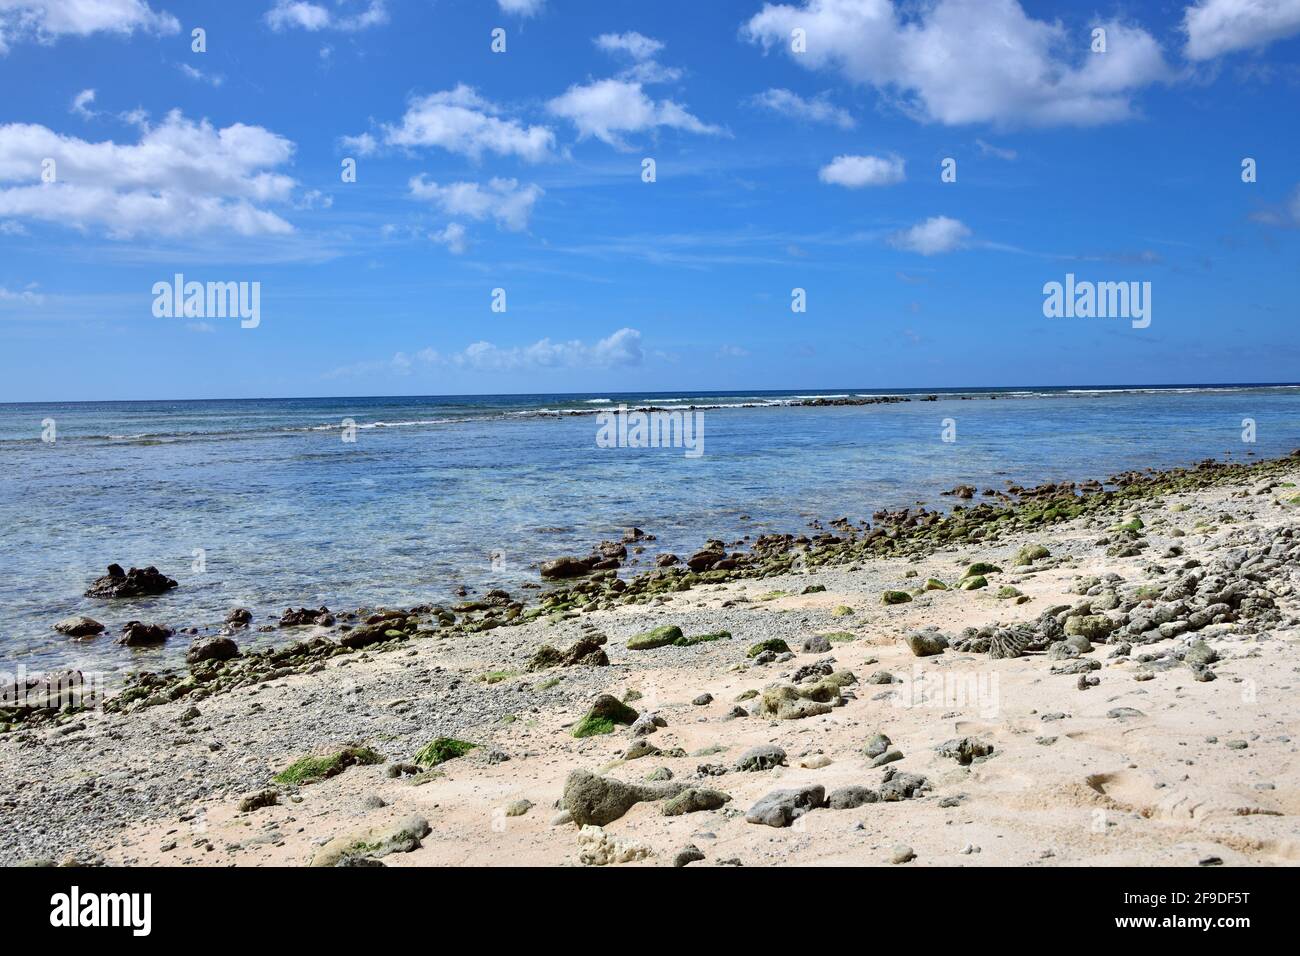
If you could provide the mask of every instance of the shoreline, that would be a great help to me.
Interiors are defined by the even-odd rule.
[[[841,846],[844,826],[908,843],[923,862],[1045,864],[1059,857],[1031,858],[1013,828],[980,840],[1006,841],[950,860],[925,835],[955,813],[993,827],[999,801],[942,803],[1006,767],[994,790],[1065,773],[1057,743],[1087,747],[1101,769],[1070,776],[1070,803],[1084,816],[1098,809],[1164,826],[1162,812],[1141,812],[1147,784],[1106,755],[1125,753],[1130,730],[1173,717],[1176,741],[1152,759],[1175,789],[1176,744],[1192,746],[1183,728],[1236,716],[1224,734],[1263,728],[1239,750],[1211,749],[1198,760],[1266,760],[1272,791],[1248,789],[1211,855],[1239,854],[1228,862],[1283,862],[1300,858],[1300,847],[1273,831],[1300,809],[1292,731],[1300,709],[1279,685],[1262,724],[1229,687],[1240,680],[1271,688],[1297,665],[1293,519],[1300,455],[1249,464],[1207,463],[1163,473],[1118,475],[1108,491],[1067,483],[1022,490],[1016,501],[957,506],[950,512],[877,514],[868,529],[839,525],[810,537],[778,536],[730,568],[727,549],[703,549],[702,570],[659,569],[617,586],[608,573],[556,588],[528,612],[497,596],[432,627],[433,608],[390,612],[345,631],[320,629],[298,645],[149,677],[99,710],[25,722],[0,737],[0,752],[15,772],[0,788],[9,835],[0,840],[0,858],[117,863],[309,863],[330,841],[406,823],[418,812],[432,832],[382,843],[411,848],[375,857],[386,865],[528,861],[548,864],[621,859],[666,865],[705,821],[720,849],[699,846],[709,861],[771,862],[773,834],[788,834],[790,860],[887,863],[885,837],[853,853]],[[557,819],[574,769],[630,787],[718,791],[731,798],[716,808],[665,817],[658,801],[644,800],[594,834]],[[806,830],[746,823],[747,808],[774,789],[823,779],[878,795],[855,810],[813,809]],[[1001,681],[1000,706],[899,707],[886,701],[916,682],[898,677],[919,665]],[[977,629],[1008,620],[1031,630],[1054,607],[1061,627],[1115,628],[1073,655],[1029,642],[1027,657],[992,659]],[[1195,618],[1198,597],[1168,597],[1171,587],[1240,548],[1260,550],[1267,573],[1245,573],[1225,610]],[[667,724],[641,736],[614,724],[610,733],[573,737],[602,693]],[[1154,640],[1119,639],[1143,613],[1181,601],[1197,627]],[[739,771],[734,764],[750,746],[780,746],[787,759],[766,772]],[[993,746],[993,754],[962,766],[934,749],[968,737]],[[928,781],[917,794],[880,804],[890,768]],[[436,766],[415,759],[440,736],[476,745]],[[878,724],[903,755],[875,768],[863,753]],[[1169,862],[1169,855],[1145,837],[1124,851],[1131,862]],[[938,626],[948,646],[919,658],[907,640]],[[331,773],[316,782],[285,772],[314,752]],[[1104,599],[1081,615],[1075,578],[1091,576]],[[1198,640],[1222,659],[1196,670],[1183,659]],[[957,564],[992,564],[983,586],[971,587]],[[682,642],[644,638],[658,627],[681,627]],[[791,648],[745,655],[750,646],[775,637]],[[1134,698],[1143,717],[1106,718]],[[1038,547],[1049,555],[1015,566],[1020,550]],[[1190,689],[1221,696],[1210,714]],[[1061,852],[1059,862],[1104,859]],[[1222,786],[1188,771],[1200,788]]]

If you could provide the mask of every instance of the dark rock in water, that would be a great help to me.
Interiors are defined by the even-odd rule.
[[[994,752],[994,746],[983,742],[971,737],[964,737],[959,739],[948,740],[936,749],[940,755],[954,759],[963,766],[968,766],[976,759],[986,758]]]
[[[123,635],[117,643],[130,647],[156,645],[164,642],[173,634],[173,630],[162,625],[148,624],[138,621],[129,621],[123,628]]]
[[[385,621],[378,624],[359,627],[339,637],[339,644],[352,649],[359,649],[386,641],[405,637],[404,632],[399,631],[392,627],[390,622]]]
[[[845,786],[834,791],[828,796],[827,803],[830,809],[840,810],[857,808],[866,804],[878,802],[881,796],[875,791],[869,788],[861,786]]]
[[[153,565],[142,569],[132,568],[126,572],[118,564],[110,564],[107,569],[107,574],[95,580],[85,592],[85,597],[113,599],[158,595],[178,586],[176,581],[163,575]]]
[[[723,543],[719,541],[710,541],[705,548],[695,553],[687,559],[686,563],[691,570],[697,572],[702,572],[710,569],[720,562],[726,559],[727,555]]]
[[[237,644],[229,638],[225,637],[197,638],[191,645],[186,656],[186,663],[192,664],[204,661],[225,661],[239,656],[239,650]]]
[[[235,608],[228,613],[225,619],[225,623],[232,627],[248,627],[252,620],[252,614],[248,609],[242,608]]]
[[[674,566],[680,563],[679,558],[674,554],[669,553],[659,555],[656,560],[656,566],[661,568]]]
[[[549,579],[560,579],[584,576],[591,572],[592,559],[584,559],[568,556],[563,556],[544,562],[540,568],[541,577]]]
[[[601,777],[584,770],[571,771],[566,781],[562,802],[576,824],[604,826],[622,817],[635,804],[645,801],[653,801],[676,796],[686,788],[683,784],[677,783],[649,786],[624,783],[613,778]]]
[[[794,820],[812,810],[825,805],[825,789],[820,785],[810,785],[795,789],[779,790],[767,794],[754,804],[746,814],[746,822],[781,828],[790,826]]]
[[[779,746],[768,744],[762,744],[751,748],[743,753],[737,761],[735,767],[739,771],[751,771],[755,772],[769,770],[784,764],[786,760],[786,752]]]
[[[328,608],[323,606],[316,610],[304,608],[292,609],[286,609],[279,622],[280,628],[313,625],[326,627],[331,626],[335,623],[335,618]]]
[[[53,626],[56,631],[69,636],[78,637],[92,636],[105,630],[104,625],[88,617],[82,616],[73,616],[58,621]]]

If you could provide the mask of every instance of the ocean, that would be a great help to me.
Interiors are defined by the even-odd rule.
[[[180,627],[216,627],[236,605],[253,610],[256,628],[291,606],[357,607],[455,601],[456,588],[511,590],[539,581],[538,562],[561,554],[582,554],[634,525],[657,538],[625,573],[646,569],[663,550],[687,555],[712,536],[728,542],[769,532],[800,532],[816,519],[869,519],[873,510],[924,503],[935,509],[952,505],[939,493],[961,483],[984,487],[1106,477],[1122,470],[1187,465],[1204,458],[1274,457],[1300,447],[1300,386],[1190,386],[1171,387],[633,393],[37,404],[0,404],[0,672],[74,667],[111,673],[179,664],[189,640],[178,634],[159,650],[127,650],[113,641],[130,618]],[[681,448],[598,447],[598,412],[623,406],[702,410],[704,454],[689,458]],[[156,566],[180,587],[158,598],[105,603],[81,595],[109,564]],[[86,613],[109,627],[97,638],[77,640],[52,631],[56,619]],[[820,407],[797,404],[813,398],[852,399],[870,395],[906,396],[907,402]],[[291,640],[294,631],[252,632],[240,643],[256,646]],[[1243,441],[1246,419],[1253,421],[1255,442]]]

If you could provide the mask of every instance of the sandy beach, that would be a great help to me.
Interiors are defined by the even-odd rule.
[[[1012,517],[947,544],[942,531],[867,554],[867,531],[793,541],[762,567],[716,555],[702,574],[666,566],[578,605],[570,583],[559,583],[549,604],[472,595],[460,611],[419,608],[294,630],[302,644],[287,653],[213,659],[136,686],[98,710],[17,718],[0,738],[0,861],[124,865],[746,865],[1065,866],[1288,865],[1300,860],[1297,678],[1299,674],[1300,457],[1279,460],[1051,494],[1089,504],[1035,527]],[[1015,503],[977,506],[1023,516],[1038,496],[1031,488]],[[875,529],[922,524],[911,517],[877,516]],[[635,596],[654,580],[671,586]]]

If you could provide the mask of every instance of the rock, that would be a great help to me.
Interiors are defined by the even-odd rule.
[[[821,769],[832,764],[832,759],[823,754],[817,754],[800,760],[799,767],[806,769]]]
[[[816,635],[805,639],[802,643],[802,650],[806,653],[814,653],[818,654],[827,653],[832,650],[832,645],[827,637],[820,635]]]
[[[928,630],[912,633],[905,639],[907,644],[915,656],[920,657],[931,656],[941,654],[950,645],[947,637],[937,632]]]
[[[780,828],[791,826],[794,820],[812,810],[823,806],[825,802],[825,789],[818,784],[794,789],[777,790],[766,795],[754,804],[746,814],[746,822]]]
[[[238,810],[245,813],[279,804],[279,792],[274,789],[265,789],[256,793],[246,796],[239,801]]]
[[[996,573],[1000,573],[1002,569],[995,565],[985,562],[977,562],[968,566],[962,577],[964,579]]]
[[[747,650],[746,655],[749,658],[755,658],[766,652],[777,653],[789,653],[790,649],[788,645],[783,639],[777,638],[770,638],[753,645]]]
[[[770,770],[786,763],[786,753],[781,747],[770,744],[763,744],[752,747],[743,753],[735,764],[735,770],[754,772]]]
[[[666,816],[675,816],[688,813],[717,810],[732,800],[731,796],[722,792],[705,788],[690,788],[670,799],[664,804],[662,812]]]
[[[540,570],[541,577],[548,579],[560,579],[584,576],[591,572],[592,558],[585,559],[568,556],[562,556],[542,563]]]
[[[911,798],[929,789],[928,780],[922,776],[890,769],[887,773],[879,791],[882,800],[888,802],[895,802]]]
[[[878,802],[881,796],[875,791],[869,788],[861,786],[846,786],[832,791],[828,798],[827,803],[830,809],[840,810],[857,808],[866,804]]]
[[[328,627],[334,625],[335,618],[328,608],[323,606],[315,610],[306,608],[286,609],[279,621],[279,627],[315,626]]]
[[[639,716],[637,712],[610,694],[602,694],[597,697],[586,714],[578,723],[572,731],[574,737],[583,737],[614,732],[614,725],[632,725]]]
[[[633,737],[645,736],[655,733],[659,728],[667,726],[666,720],[657,714],[646,712],[638,716],[629,727],[629,732]]]
[[[897,845],[891,850],[890,861],[891,864],[901,864],[909,862],[916,859],[916,854],[910,846],[902,845]]]
[[[1041,545],[1028,545],[1020,548],[1012,562],[1013,566],[1026,566],[1031,565],[1036,560],[1046,558],[1050,556],[1050,551],[1045,547]]]
[[[375,859],[397,852],[410,852],[420,847],[422,838],[431,831],[426,819],[419,816],[410,816],[397,822],[374,827],[367,830],[333,839],[320,848],[313,856],[310,863],[311,867],[329,867],[350,865],[348,861],[358,858]]]
[[[511,803],[506,807],[505,814],[508,817],[517,817],[525,815],[534,805],[529,799],[519,799]]]
[[[238,628],[250,626],[252,619],[252,614],[248,609],[242,608],[235,608],[228,613],[225,619],[225,623],[230,626]]]
[[[700,849],[691,843],[674,855],[673,867],[683,867],[688,865],[689,863],[701,861],[706,858],[704,853]]]
[[[635,635],[628,639],[626,646],[628,650],[642,650],[653,649],[676,643],[684,638],[681,628],[675,625],[666,625]]]
[[[620,864],[648,858],[652,853],[649,847],[635,841],[617,841],[603,831],[600,826],[584,825],[578,835],[579,859],[582,864],[599,866]]]
[[[852,608],[846,605],[838,605],[830,611],[833,617],[842,617],[851,616],[855,613]]]
[[[1116,625],[1110,618],[1103,614],[1088,614],[1086,615],[1073,615],[1067,618],[1064,626],[1066,635],[1077,635],[1085,638],[1090,641],[1095,640],[1104,642],[1105,638],[1115,629]]]
[[[687,788],[678,782],[654,786],[630,784],[606,777],[601,777],[584,770],[574,770],[567,777],[562,802],[577,824],[603,826],[620,818],[636,803],[674,797]]]
[[[700,695],[699,695],[692,700],[692,704],[695,706],[704,706],[712,703],[714,699],[711,694],[705,693]]]
[[[1124,719],[1136,717],[1142,717],[1146,715],[1139,710],[1131,707],[1117,707],[1108,711],[1106,717],[1113,719]]]
[[[1217,652],[1202,640],[1197,640],[1189,646],[1183,658],[1186,664],[1194,669],[1198,667],[1205,667],[1216,662],[1220,659]]]
[[[985,588],[988,583],[986,578],[980,574],[974,576],[965,578],[960,581],[958,585],[959,589],[968,591]]]
[[[660,747],[643,738],[639,738],[632,743],[626,751],[623,759],[628,761],[654,755],[661,753]]]
[[[934,578],[927,578],[921,590],[928,591],[935,590],[946,591],[950,588],[941,580]]]
[[[868,740],[868,742],[864,748],[864,754],[870,758],[876,758],[887,752],[892,743],[889,737],[882,733],[877,733]]]
[[[361,649],[390,640],[405,638],[405,633],[394,628],[387,622],[381,622],[377,624],[358,627],[342,635],[338,638],[340,645],[353,649]]]
[[[219,637],[198,638],[193,641],[186,655],[186,664],[193,664],[205,661],[225,661],[239,656],[240,652],[236,643],[231,638]]]
[[[158,595],[176,587],[178,582],[163,575],[153,565],[142,569],[132,568],[125,573],[118,564],[110,564],[107,569],[107,574],[95,580],[85,592],[85,597],[112,599]]]
[[[886,765],[903,759],[903,753],[897,749],[891,749],[876,757],[871,761],[870,766],[874,768]]]
[[[913,598],[908,592],[899,590],[887,590],[882,593],[881,603],[885,605],[895,605],[912,602]]]
[[[123,627],[122,636],[116,643],[130,647],[150,646],[163,643],[175,632],[171,629],[162,625],[148,624],[138,621],[130,621]]]
[[[950,739],[936,748],[940,756],[949,757],[956,760],[961,766],[969,766],[974,760],[986,758],[994,752],[994,746],[983,742],[971,737],[965,737],[958,739]]]
[[[609,661],[603,646],[607,640],[604,634],[582,637],[565,650],[559,650],[549,645],[542,645],[529,660],[524,669],[529,672],[535,672],[555,667],[588,666],[609,666]]]
[[[105,629],[104,625],[88,617],[82,616],[72,616],[56,622],[53,626],[55,630],[68,636],[77,637],[91,636],[100,633]]]
[[[680,559],[674,554],[669,553],[659,555],[656,559],[656,566],[661,568],[673,566],[680,563]]]

